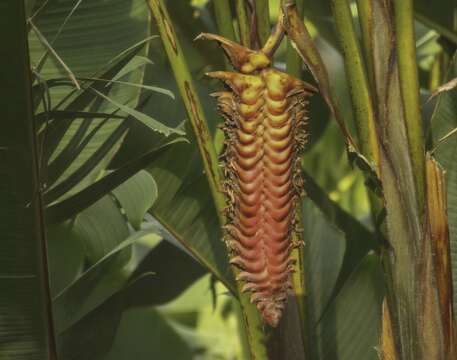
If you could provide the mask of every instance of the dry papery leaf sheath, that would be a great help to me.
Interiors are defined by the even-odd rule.
[[[255,303],[267,323],[275,328],[281,317],[291,284],[291,275],[294,265],[290,255],[292,248],[299,245],[297,241],[292,241],[292,235],[296,230],[296,212],[299,208],[299,199],[304,190],[300,170],[300,154],[306,141],[306,112],[307,98],[316,90],[312,86],[285,73],[271,67],[272,56],[283,35],[282,28],[274,32],[262,50],[254,51],[217,35],[201,34],[199,38],[216,40],[223,48],[237,72],[219,71],[208,73],[210,77],[222,80],[230,90],[212,94],[218,99],[218,110],[224,119],[225,149],[220,157],[225,175],[224,190],[228,204],[226,211],[225,240],[231,254],[230,263],[241,269],[236,280],[245,282],[242,290],[251,292],[251,302]]]

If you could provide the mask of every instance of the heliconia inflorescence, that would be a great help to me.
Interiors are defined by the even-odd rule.
[[[258,51],[252,50],[217,35],[201,34],[199,38],[216,40],[224,49],[236,71],[219,71],[208,73],[210,77],[222,80],[230,90],[212,94],[218,99],[218,110],[224,119],[225,146],[221,158],[225,178],[223,186],[228,205],[225,212],[224,238],[231,255],[230,263],[241,269],[236,280],[244,282],[243,291],[251,292],[251,302],[255,303],[267,323],[275,328],[281,317],[292,284],[291,277],[294,267],[290,251],[300,243],[292,238],[297,230],[296,213],[299,209],[299,200],[304,191],[300,168],[300,154],[305,144],[307,135],[305,127],[307,122],[306,111],[307,99],[316,89],[310,85],[272,67],[271,62],[273,50],[264,48]]]

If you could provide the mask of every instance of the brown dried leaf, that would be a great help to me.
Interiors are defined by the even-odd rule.
[[[447,206],[446,189],[444,176],[444,172],[436,161],[428,154],[426,162],[427,198],[427,216],[428,236],[431,243],[434,263],[434,270],[435,278],[438,294],[444,343],[446,353],[450,359],[454,359],[456,355],[455,323],[453,313],[452,272],[450,258],[449,227],[448,228]]]
[[[389,310],[387,304],[386,300],[384,299],[382,307],[382,316],[383,318],[382,323],[382,327],[381,342],[379,351],[380,359],[383,360],[397,360],[398,358],[393,337],[391,318]]]
[[[339,106],[334,97],[331,91],[329,76],[323,61],[305,25],[299,16],[295,5],[287,1],[283,7],[284,19],[284,26],[288,36],[293,46],[304,62],[308,67],[319,86],[320,93],[327,103],[343,133],[348,146],[355,151],[357,148],[344,122]]]

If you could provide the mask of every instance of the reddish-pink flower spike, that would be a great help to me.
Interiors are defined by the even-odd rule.
[[[269,43],[260,51],[251,50],[217,35],[203,34],[199,38],[215,40],[222,45],[237,72],[216,71],[206,75],[222,80],[231,90],[213,94],[218,100],[218,110],[224,118],[225,149],[221,157],[225,176],[224,188],[228,204],[226,211],[227,222],[225,239],[231,253],[231,263],[241,269],[236,279],[245,282],[242,290],[251,292],[251,301],[255,304],[268,324],[275,327],[280,320],[291,284],[291,274],[294,265],[290,255],[292,248],[299,244],[292,242],[292,235],[295,230],[295,218],[300,196],[303,192],[299,156],[306,140],[306,112],[307,98],[316,90],[312,86],[271,67],[272,50],[268,49]]]

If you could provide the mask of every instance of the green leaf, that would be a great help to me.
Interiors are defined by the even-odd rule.
[[[326,308],[334,291],[344,258],[346,245],[346,240],[343,232],[337,229],[313,203],[310,199],[305,199],[302,206],[302,221],[304,230],[303,237],[305,244],[304,271],[306,276],[307,302],[310,326],[314,326],[319,321],[321,316]]]
[[[133,279],[144,273],[152,272],[156,275],[151,281],[150,287],[145,291],[141,297],[133,298],[129,306],[135,306],[160,305],[172,300],[179,295],[188,287],[208,272],[197,261],[188,254],[167,241],[163,241],[149,252],[136,267],[134,273],[130,276]],[[170,267],[170,259],[174,263]]]
[[[201,164],[199,154],[196,149],[187,144],[175,144],[159,159],[150,166],[149,170],[156,181],[160,190],[158,198],[151,210],[151,214],[207,268],[219,278],[229,289],[234,290],[235,284],[228,263],[225,246],[222,239],[218,220],[209,189]]]
[[[147,65],[152,65],[153,63],[151,60],[144,56],[135,56],[126,66],[122,68],[122,69],[117,75],[113,77],[113,81],[116,81],[121,79],[125,76],[138,69],[139,68],[144,67]]]
[[[448,205],[447,209],[448,213],[452,267],[453,271],[454,306],[457,310],[457,136],[453,136],[446,141],[439,145],[435,153],[436,158],[444,168],[446,172],[447,195]],[[457,127],[457,87],[450,90],[440,93],[431,122],[431,129],[434,145],[436,146],[439,139],[443,137]],[[448,75],[448,80],[454,79],[457,75],[457,58],[454,56]]]
[[[80,191],[88,181],[95,181],[94,175],[100,173],[107,165],[118,149],[122,140],[125,136],[128,130],[129,122],[125,121],[116,127],[106,139],[96,147],[92,153],[85,152],[88,157],[73,173],[68,174],[66,178],[47,190],[44,195],[44,200],[46,204],[50,204],[60,199],[61,201]],[[83,141],[79,149],[75,149],[76,153],[74,157],[71,153],[61,159],[64,167],[70,164],[67,170],[71,170],[74,165],[78,163],[78,158],[80,154],[84,153],[84,149],[88,146],[91,141],[95,141],[99,132],[103,132],[103,128],[109,121],[106,119],[92,130]],[[50,165],[49,170],[53,169]]]
[[[108,85],[113,84],[120,84],[139,88],[140,89],[146,90],[158,93],[169,97],[173,99],[174,101],[175,97],[174,94],[169,90],[160,87],[140,84],[138,83],[134,83],[123,81],[116,80],[114,79],[110,80],[94,78],[84,78],[84,80],[92,81],[97,82],[104,82]],[[120,73],[115,77],[120,77],[121,73],[120,71]],[[125,69],[122,70],[125,71]]]
[[[122,290],[127,282],[129,274],[123,272],[123,267],[126,263],[126,258],[125,254],[133,244],[151,235],[151,231],[143,231],[134,234],[124,240],[116,247],[109,252],[77,278],[55,297],[53,301],[56,317],[56,329],[57,333],[61,333],[67,330],[97,308],[112,296]],[[152,241],[157,242],[155,236]]]
[[[174,144],[164,151],[147,169],[155,179],[159,190],[158,198],[150,212],[200,263],[213,272],[227,285],[229,289],[234,290],[235,286],[228,263],[225,246],[222,241],[216,213],[205,176],[196,144],[193,137],[191,129],[187,129],[190,144]],[[158,135],[148,130],[143,124],[135,122],[126,139],[125,144],[118,155],[113,164],[128,162],[132,157],[140,157],[146,152],[151,150],[152,144],[157,143]],[[145,107],[144,111],[159,119],[164,119],[169,127],[177,126],[187,115],[182,100],[178,97],[175,103],[169,99],[152,94],[149,102]],[[152,48],[149,55],[156,65],[161,67],[159,73],[150,67],[145,76],[148,82],[153,80],[158,87],[167,87],[175,93],[179,92],[173,75],[160,48],[156,49]],[[207,79],[202,79],[197,88],[202,95],[205,112],[211,115],[208,119],[210,128],[214,129],[219,119],[215,112],[215,101],[208,96],[208,88],[214,89]],[[200,24],[194,25],[198,31],[205,30]],[[187,39],[189,34],[182,33],[182,39]],[[198,42],[199,47],[206,42]]]
[[[381,326],[381,306],[384,293],[382,269],[378,257],[372,254],[365,257],[349,278],[339,294],[327,310],[316,328],[316,337],[313,343],[313,359],[326,360],[338,359],[343,360],[361,359],[372,360],[378,360],[378,355],[376,348],[380,338],[379,330]]]
[[[151,274],[144,274],[144,275],[130,283],[123,289],[115,293],[102,303],[102,305],[93,310],[86,315],[79,321],[64,331],[59,336],[59,358],[66,360],[98,360],[103,355],[110,350],[115,334],[117,325],[120,321],[125,302],[128,302],[128,298],[132,296],[141,296],[142,291],[147,288],[150,280],[155,275]]]
[[[57,317],[57,330],[59,334],[60,354],[64,359],[92,359],[97,360],[110,349],[117,349],[121,346],[126,346],[122,338],[116,337],[115,344],[111,347],[116,331],[123,333],[125,323],[121,322],[119,330],[117,330],[122,313],[127,309],[142,306],[137,310],[128,310],[122,318],[133,312],[143,311],[145,305],[156,304],[171,300],[179,294],[205,272],[196,262],[183,252],[167,242],[162,241],[156,246],[158,238],[155,234],[155,228],[135,233],[93,266],[63,291],[54,301]],[[125,248],[143,246],[148,243],[146,249],[151,249],[149,254],[138,264],[134,257],[127,265],[122,266]],[[148,349],[152,341],[146,341],[140,349]],[[170,271],[170,259],[176,260],[176,266]],[[176,273],[185,273],[176,280]],[[137,327],[136,329],[131,334],[140,334]],[[152,334],[147,333],[149,340]],[[155,346],[151,349],[159,351]]]
[[[43,206],[40,191],[39,155],[33,118],[33,107],[24,1],[2,1],[0,5],[0,31],[2,43],[0,54],[2,96],[0,96],[0,183],[0,229],[2,236],[0,244],[0,358],[21,360],[32,359],[48,360],[56,358],[56,354],[47,266]]]
[[[68,20],[60,35],[52,44],[54,50],[77,78],[90,77],[97,73],[112,59],[113,63],[110,67],[114,70],[109,79],[117,75],[136,53],[131,49],[120,57],[115,56],[147,37],[149,29],[149,21],[144,1],[140,0],[95,0],[90,2],[82,1]],[[78,170],[92,155],[118,128],[120,121],[112,120],[105,123],[101,120],[91,120],[90,125],[81,118],[63,125],[49,123],[44,149],[47,149],[45,159],[49,158],[51,163],[65,150],[77,149],[70,158],[70,161],[60,163],[57,173],[60,177],[47,184],[49,188],[57,181],[62,182]],[[46,39],[54,39],[59,32],[60,27],[73,10],[75,2],[53,2],[44,7],[34,21],[36,26]],[[51,108],[55,110],[86,111],[96,97],[89,91],[85,91],[88,95],[84,101],[66,87],[61,86],[51,88]],[[70,192],[76,193],[94,181],[109,163],[121,141],[120,138],[113,146],[113,151],[107,152],[103,160],[73,186]],[[139,88],[117,84],[112,86],[109,97],[120,103],[135,107],[138,100]],[[60,78],[65,75],[60,65],[48,58],[40,72],[40,77],[46,80]],[[38,63],[45,50],[36,36],[30,32],[31,55],[33,62]],[[137,71],[130,71],[123,81],[137,83],[142,79],[143,67],[137,67]],[[90,140],[81,148],[77,148],[82,138],[101,123],[103,124]],[[113,111],[113,107],[102,102],[90,111],[106,113]],[[67,99],[71,102],[60,103],[66,108],[54,108],[70,94],[74,94]],[[42,6],[45,0],[39,0],[36,6]],[[71,193],[66,190],[67,197]],[[101,88],[107,85],[102,83]],[[123,64],[124,59],[129,60]],[[118,64],[122,65],[115,69]]]
[[[165,150],[168,145],[184,141],[184,138],[177,138],[147,152],[138,158],[131,161],[115,171],[110,173],[81,191],[65,200],[56,204],[50,206],[47,210],[47,219],[48,223],[56,223],[70,218],[82,211],[124,182],[136,173],[147,166],[151,162],[159,156]]]
[[[195,358],[190,348],[180,335],[156,309],[150,307],[146,308],[132,309],[124,313],[113,344],[112,348],[103,360],[124,360],[128,358],[134,358],[138,360],[149,360],[153,359],[170,360],[190,360]]]
[[[49,268],[49,272],[52,294],[54,296],[64,289],[68,285],[78,276],[83,269],[85,257],[83,246],[80,240],[72,229],[72,222],[66,222],[58,224],[48,225],[46,229],[47,233],[47,244]]]
[[[330,199],[326,194],[307,173],[303,173],[305,183],[305,187],[308,197],[312,200],[325,216],[328,222],[343,233],[346,239],[346,246],[344,259],[339,276],[337,285],[335,291],[338,291],[353,271],[355,266],[366,256],[369,251],[378,249],[378,243],[374,234],[352,216]]]
[[[47,121],[52,120],[63,121],[67,120],[68,121],[72,121],[76,118],[95,119],[125,119],[125,116],[120,116],[115,114],[103,113],[89,112],[79,111],[75,111],[55,110],[57,111],[43,112],[35,115],[35,120],[38,124],[42,124]]]
[[[121,110],[142,123],[152,130],[164,134],[166,137],[173,133],[181,135],[184,135],[184,132],[178,129],[169,128],[160,122],[149,116],[145,114],[127,106],[117,102],[111,98],[96,90],[92,89],[96,94],[112,104]]]
[[[433,7],[427,0],[414,0],[414,8],[418,19],[428,26],[447,37],[455,43],[457,43],[457,34],[455,26],[455,15],[456,5],[453,0],[438,0],[433,3]]]
[[[137,230],[139,230],[145,214],[153,204],[158,195],[158,191],[157,186],[152,176],[146,171],[142,170],[115,189],[112,192],[121,205],[131,225]]]
[[[32,21],[29,21],[31,28],[34,32],[39,40],[46,50],[46,55],[48,52],[63,69],[66,73],[68,77],[77,89],[80,90],[80,86],[73,73],[68,67],[67,65],[60,57],[55,51],[52,46],[43,35],[36,27],[33,23]]]
[[[79,214],[75,220],[73,225],[72,230],[82,243],[84,247],[86,255],[90,263],[94,263],[103,257],[129,236],[129,230],[126,222],[118,207],[114,201],[110,196],[105,196],[94,204]]]

